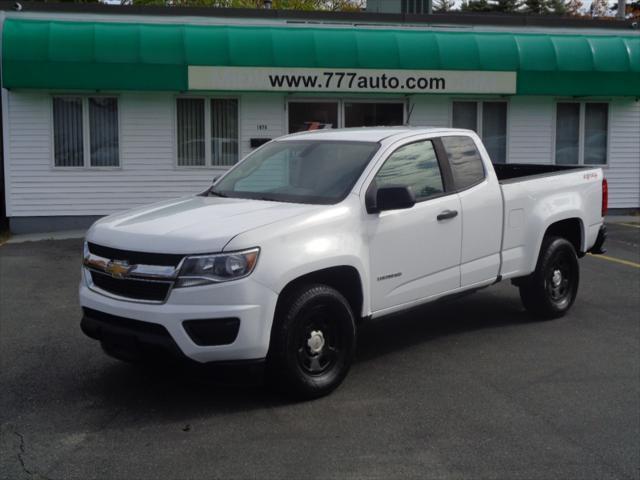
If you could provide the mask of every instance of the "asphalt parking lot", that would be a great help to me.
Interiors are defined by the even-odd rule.
[[[76,290],[81,252],[81,240],[40,241],[0,246],[0,474],[2,478],[278,478],[408,478],[579,479],[638,478],[640,462],[640,267],[640,228],[632,225],[612,225],[607,258],[587,257],[581,261],[582,278],[578,300],[568,316],[551,322],[536,322],[521,309],[517,291],[506,282],[451,303],[430,306],[368,324],[362,329],[357,360],[345,383],[328,398],[298,404],[257,385],[226,386],[192,378],[178,371],[136,368],[104,356],[97,343],[81,334]]]

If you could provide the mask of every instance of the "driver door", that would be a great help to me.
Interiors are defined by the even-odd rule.
[[[369,239],[371,304],[373,313],[388,310],[460,288],[460,267],[462,231],[460,201],[457,194],[446,192],[444,179],[433,142],[428,139],[411,142],[398,147],[387,158],[376,174],[370,188],[378,188],[389,185],[410,187],[416,197],[416,204],[409,209],[385,211],[367,215],[367,230]]]

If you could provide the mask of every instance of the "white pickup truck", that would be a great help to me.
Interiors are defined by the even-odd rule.
[[[155,204],[106,217],[93,224],[86,236],[80,296],[83,313],[81,327],[87,335],[100,341],[107,354],[126,360],[146,359],[161,351],[199,364],[225,362],[266,364],[268,377],[306,399],[327,394],[342,382],[354,357],[358,324],[364,319],[385,315],[454,294],[473,291],[507,279],[519,287],[524,308],[543,319],[564,316],[576,298],[579,279],[578,259],[588,252],[602,253],[606,234],[603,219],[607,206],[607,187],[601,168],[505,164],[493,166],[479,137],[469,130],[404,127],[328,130],[289,135],[263,145],[213,183],[210,189],[197,195]]]

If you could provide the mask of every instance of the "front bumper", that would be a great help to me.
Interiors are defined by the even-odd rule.
[[[117,338],[122,343],[133,343],[139,346],[159,347],[168,352],[172,352],[199,363],[258,360],[267,357],[271,328],[278,294],[248,277],[244,279],[214,285],[173,289],[164,304],[151,304],[112,298],[89,289],[84,277],[79,289],[80,303],[85,313],[82,323],[83,329],[87,335],[106,343],[112,338]],[[237,334],[230,337],[231,343],[219,345],[203,345],[193,333],[189,334],[185,328],[185,322],[196,320],[224,320],[239,319]],[[108,322],[110,317],[116,317],[114,321]]]

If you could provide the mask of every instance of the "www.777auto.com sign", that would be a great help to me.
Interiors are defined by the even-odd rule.
[[[406,70],[356,69],[298,68],[198,66],[197,66],[188,66],[188,90],[245,91],[323,92],[382,93],[441,93],[512,94],[516,93],[516,73],[499,71]]]

